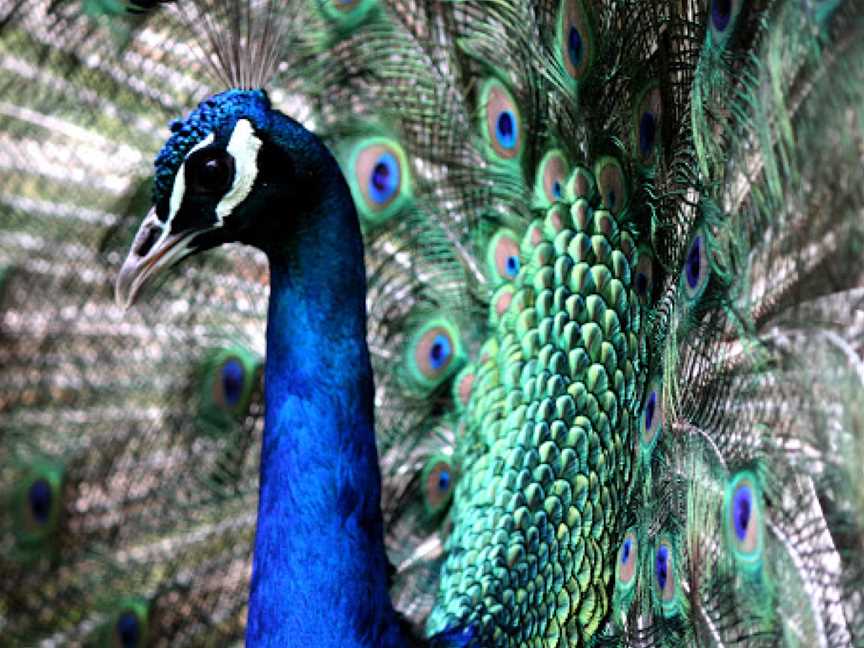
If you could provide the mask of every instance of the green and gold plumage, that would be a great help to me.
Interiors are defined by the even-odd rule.
[[[247,248],[212,254],[173,274],[148,303],[124,313],[112,300],[112,279],[150,197],[153,158],[168,133],[166,125],[221,87],[199,55],[207,29],[219,31],[268,8],[280,29],[278,72],[266,89],[274,105],[322,136],[339,161],[357,207],[365,242],[369,344],[375,376],[376,425],[393,602],[419,635],[466,632],[480,646],[860,645],[864,640],[864,210],[864,16],[860,2],[803,0],[650,2],[643,0],[524,0],[452,2],[425,0],[294,0],[280,4],[209,2],[0,2],[0,634],[9,645],[226,645],[243,639],[261,446],[266,262]]]

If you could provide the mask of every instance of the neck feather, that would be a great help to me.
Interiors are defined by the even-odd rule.
[[[292,231],[289,244],[276,240],[267,252],[271,268],[271,291],[268,319],[265,379],[265,427],[262,451],[260,492],[247,637],[248,645],[297,646],[374,646],[403,645],[388,592],[388,563],[383,544],[383,527],[380,509],[380,481],[373,425],[373,381],[366,340],[365,273],[360,232],[349,191],[334,162],[334,187],[307,222],[313,225]]]

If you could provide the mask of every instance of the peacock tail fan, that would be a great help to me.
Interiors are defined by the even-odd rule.
[[[250,26],[243,47],[255,47],[257,29],[278,30],[277,49],[260,51],[261,70],[234,63],[237,76],[265,89],[271,103],[322,136],[341,166],[357,208],[365,243],[369,345],[375,377],[375,418],[393,602],[414,629],[444,645],[520,646],[855,645],[864,640],[864,472],[864,264],[864,26],[859,2],[800,0],[439,2],[431,0],[297,0],[290,3],[116,0],[10,2],[0,2],[0,367],[0,635],[17,645],[224,645],[243,637],[258,488],[267,271],[265,257],[244,247],[209,254],[173,273],[146,306],[125,311],[114,303],[110,285],[153,189],[152,164],[172,121],[224,86],[205,44]]]

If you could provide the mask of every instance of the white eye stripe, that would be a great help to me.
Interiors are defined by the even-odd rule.
[[[231,188],[220,201],[215,209],[219,225],[223,223],[224,218],[230,214],[250,193],[258,173],[257,158],[262,142],[255,134],[251,122],[245,119],[240,119],[236,124],[227,148],[228,153],[235,159],[235,174]]]

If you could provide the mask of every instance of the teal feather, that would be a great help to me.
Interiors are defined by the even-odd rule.
[[[864,641],[864,481],[860,467],[864,454],[864,265],[864,44],[860,2],[849,1],[681,2],[550,0],[444,3],[417,0],[299,1],[288,3],[91,1],[14,3],[0,10],[0,168],[0,633],[10,645],[226,645],[244,638],[262,447],[267,264],[261,253],[234,246],[186,261],[125,314],[113,301],[110,287],[151,199],[154,156],[164,141],[164,126],[240,75],[266,87],[274,106],[322,137],[345,174],[362,227],[367,283],[367,340],[374,376],[375,427],[391,600],[414,633],[448,645],[718,645],[857,645]],[[273,51],[244,46],[233,61],[208,60],[212,35],[241,34],[249,22],[273,27]],[[314,348],[308,357],[330,361],[330,349]]]

